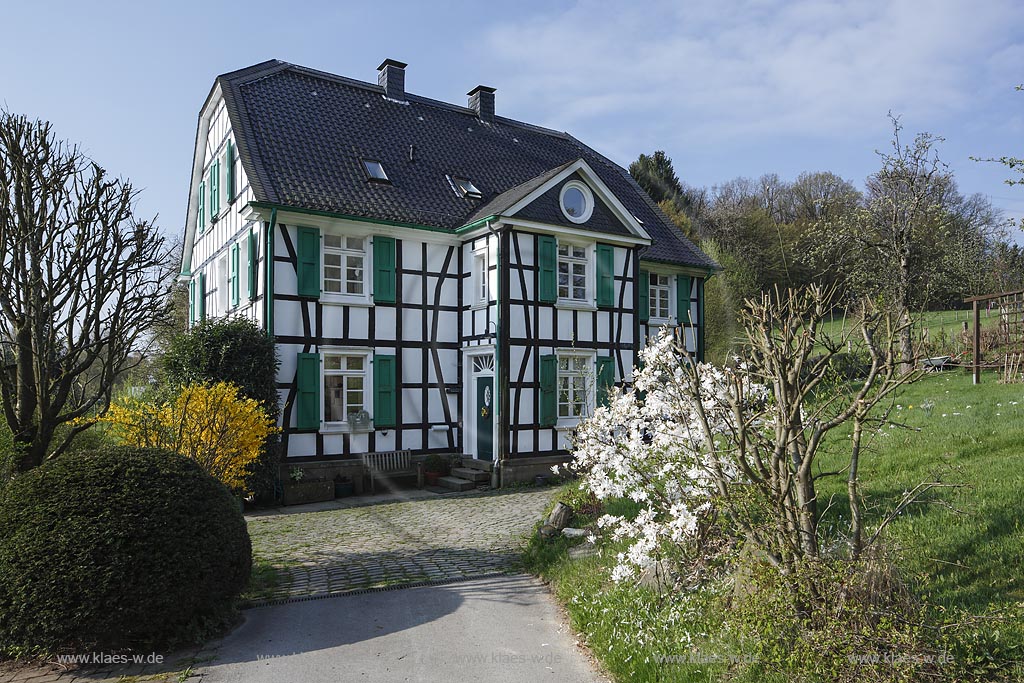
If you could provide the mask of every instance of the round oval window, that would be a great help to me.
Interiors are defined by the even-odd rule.
[[[577,187],[569,187],[565,192],[562,198],[563,208],[568,215],[575,218],[579,218],[583,216],[586,211],[587,205],[587,200],[582,190]]]

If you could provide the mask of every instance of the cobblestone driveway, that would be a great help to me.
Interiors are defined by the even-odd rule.
[[[354,589],[403,583],[470,578],[509,568],[556,489],[551,488],[405,501],[345,509],[256,517],[248,520],[255,558],[269,562],[278,572],[279,584],[262,595],[268,600],[348,591]]]

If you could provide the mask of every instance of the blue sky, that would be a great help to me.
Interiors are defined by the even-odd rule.
[[[6,3],[5,57],[0,64],[0,100],[9,110],[51,120],[60,136],[79,143],[100,164],[144,189],[139,208],[146,215],[159,214],[163,229],[175,234],[183,223],[198,110],[216,75],[272,57],[372,82],[377,64],[389,57],[408,62],[407,90],[458,104],[477,83],[496,87],[498,114],[570,132],[625,166],[641,152],[666,149],[684,182],[699,186],[774,172],[788,180],[805,170],[831,170],[859,184],[879,165],[875,151],[889,144],[888,110],[900,114],[907,132],[928,131],[946,138],[940,151],[966,193],[983,192],[1010,217],[1024,217],[1024,187],[1007,187],[1002,166],[971,162],[969,156],[1024,155],[1024,94],[1013,89],[1024,80],[1024,4],[1016,0],[795,0],[515,2],[294,2],[62,2]]]

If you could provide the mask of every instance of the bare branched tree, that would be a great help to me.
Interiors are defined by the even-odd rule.
[[[734,463],[743,485],[738,487],[732,476],[714,474],[720,488],[720,504],[748,538],[761,548],[767,559],[785,575],[795,573],[804,563],[819,559],[823,554],[821,525],[825,515],[819,506],[817,482],[825,476],[846,476],[850,514],[848,534],[851,559],[857,559],[888,523],[885,519],[869,534],[865,529],[859,485],[860,458],[867,437],[888,422],[892,400],[901,386],[919,377],[919,371],[904,372],[900,360],[900,337],[906,322],[865,302],[857,323],[834,335],[824,334],[822,325],[834,312],[835,289],[812,286],[802,291],[777,291],[748,301],[741,320],[746,336],[743,370],[734,374],[735,386],[730,403],[733,416],[729,438],[722,440],[710,420],[702,420],[707,447],[720,456],[712,460]],[[849,456],[838,471],[821,471],[819,455],[831,432],[852,424]],[[851,380],[836,374],[835,359],[853,343],[870,358],[860,377]],[[696,377],[685,383],[693,405],[704,405],[700,365],[684,365]],[[763,404],[752,404],[742,389],[748,380],[768,387],[769,400]],[[895,507],[898,511],[941,483],[928,481]]]
[[[57,140],[49,123],[4,112],[0,112],[0,357],[4,371],[0,373],[0,397],[6,422],[20,451],[19,469],[23,471],[39,465],[48,457],[59,456],[88,424],[76,419],[108,408],[115,379],[140,360],[149,342],[149,332],[160,317],[169,274],[169,251],[152,221],[140,221],[133,215],[137,192],[127,180],[113,179],[76,146]]]

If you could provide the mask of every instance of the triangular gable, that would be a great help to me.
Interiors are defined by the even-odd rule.
[[[645,240],[651,239],[646,230],[582,158],[565,166],[499,214],[505,217],[516,217],[537,222],[567,225],[577,229],[604,233],[621,234]],[[562,213],[559,202],[561,189],[564,184],[575,180],[588,186],[593,193],[595,201],[594,211],[589,220],[583,223],[571,223]]]

